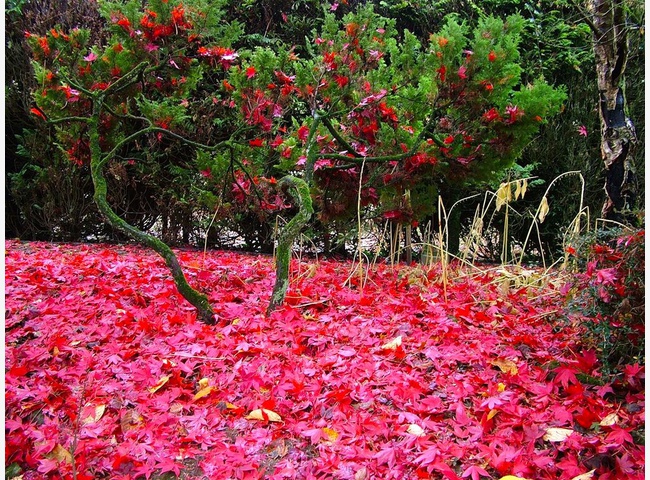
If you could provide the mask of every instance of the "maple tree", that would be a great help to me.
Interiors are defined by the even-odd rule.
[[[111,225],[150,247],[164,257],[180,292],[199,312],[204,321],[213,323],[213,313],[205,295],[190,287],[172,250],[157,238],[132,226],[111,209],[104,171],[116,167],[127,168],[169,141],[181,142],[197,151],[195,183],[201,197],[225,215],[253,208],[264,220],[293,209],[278,185],[297,195],[298,215],[290,221],[280,243],[273,299],[269,311],[281,304],[286,290],[291,244],[311,217],[311,195],[321,223],[350,214],[363,206],[369,215],[403,224],[416,222],[434,210],[438,186],[490,180],[512,164],[542,123],[559,110],[563,94],[541,81],[521,86],[517,46],[524,19],[513,15],[505,21],[493,18],[482,19],[471,38],[463,25],[451,20],[425,46],[406,30],[399,39],[392,20],[380,17],[368,6],[337,19],[331,12],[303,58],[290,49],[265,47],[248,50],[231,48],[242,28],[236,24],[220,24],[224,4],[209,5],[203,2],[153,2],[141,7],[138,2],[107,2],[102,7],[111,24],[111,40],[106,46],[87,46],[88,32],[80,29],[67,33],[54,29],[45,36],[29,36],[39,88],[33,113],[57,126],[57,136],[72,161],[90,164],[97,206]],[[188,119],[200,112],[221,127],[213,139],[193,138]]]
[[[546,285],[503,288],[502,279],[487,271],[455,275],[445,291],[439,280],[441,270],[378,265],[365,288],[344,286],[351,265],[332,261],[296,261],[287,303],[266,317],[262,300],[267,298],[273,281],[271,257],[222,252],[175,251],[192,281],[207,289],[221,326],[218,330],[199,322],[169,281],[164,262],[149,250],[135,246],[6,242],[6,286],[5,461],[8,469],[25,479],[164,478],[165,471],[182,478],[449,478],[478,478],[593,479],[644,478],[644,365],[627,365],[617,381],[605,382],[595,350],[581,342],[583,328],[575,315],[564,309],[564,280],[559,274]]]
[[[111,225],[152,248],[164,258],[181,293],[198,311],[200,317],[207,323],[215,323],[212,309],[205,296],[190,286],[175,255],[169,247],[157,238],[131,225],[116,213],[109,204],[105,169],[133,165],[143,149],[139,144],[143,139],[161,144],[166,136],[208,149],[217,147],[200,144],[182,136],[178,129],[183,125],[187,128],[187,99],[196,89],[203,70],[197,62],[198,57],[212,67],[213,75],[219,75],[229,68],[237,54],[225,45],[237,36],[237,25],[221,24],[222,10],[219,4],[210,7],[202,2],[196,2],[195,8],[187,9],[180,3],[152,2],[148,8],[142,8],[137,2],[117,3],[105,2],[102,7],[111,22],[112,35],[108,45],[88,46],[89,31],[78,28],[68,33],[53,28],[46,36],[26,35],[34,52],[34,67],[40,88],[35,95],[37,106],[32,109],[32,113],[57,126],[57,136],[71,161],[89,165],[94,186],[95,203]],[[221,44],[215,47],[210,43],[212,36],[217,36]]]

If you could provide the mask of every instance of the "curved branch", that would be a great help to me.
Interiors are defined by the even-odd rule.
[[[308,184],[302,179],[290,175],[282,178],[277,184],[282,188],[287,188],[289,192],[294,198],[299,209],[298,213],[294,216],[282,230],[279,236],[276,254],[276,278],[270,302],[266,312],[268,315],[284,302],[289,283],[289,272],[291,256],[291,248],[295,240],[303,227],[309,220],[313,213],[313,208]]]
[[[142,61],[130,71],[112,83],[103,91],[105,95],[107,95],[118,92],[137,82],[140,75],[144,73],[148,66],[149,62],[145,61]]]
[[[131,225],[115,213],[107,201],[107,183],[102,171],[108,155],[102,156],[100,143],[99,122],[101,110],[101,102],[96,102],[94,107],[92,116],[89,120],[91,161],[91,175],[94,187],[94,200],[99,210],[105,217],[111,226],[125,233],[134,239],[148,246],[158,253],[165,261],[171,273],[176,286],[180,294],[197,309],[200,320],[207,324],[215,324],[215,319],[213,311],[206,296],[193,289],[188,283],[177,258],[169,246],[163,242]],[[136,133],[142,134],[146,129]]]
[[[68,116],[70,117],[63,117],[55,119],[48,118],[47,121],[48,123],[55,124],[61,123],[69,121],[77,121],[85,123],[87,123],[89,119],[86,117],[72,116]]]
[[[323,123],[337,141],[348,151],[356,158],[362,158],[362,155],[355,151],[353,147],[344,139],[334,127],[330,121],[326,116],[322,118]]]

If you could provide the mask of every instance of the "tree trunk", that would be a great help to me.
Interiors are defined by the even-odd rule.
[[[92,115],[87,122],[89,128],[90,164],[91,175],[94,187],[94,200],[98,208],[112,227],[124,233],[154,250],[164,259],[179,293],[191,304],[196,308],[199,320],[207,324],[211,325],[216,323],[215,316],[207,296],[192,288],[187,281],[180,264],[176,256],[168,245],[156,238],[132,225],[115,213],[107,201],[107,183],[103,173],[104,164],[110,159],[110,154],[103,154],[101,147],[99,126],[105,96],[114,91],[118,91],[126,85],[130,85],[147,66],[144,62],[115,82],[106,90],[96,92],[93,98],[93,108]]]
[[[603,206],[601,216],[606,219],[629,224],[634,217],[632,211],[636,205],[637,190],[633,158],[633,148],[636,142],[635,127],[626,114],[623,76],[627,62],[628,48],[627,30],[623,0],[591,0],[593,37],[599,93],[599,113],[601,122],[601,157],[604,163],[606,180],[605,184],[606,200]]]
[[[266,314],[269,315],[278,307],[283,304],[289,284],[289,276],[291,256],[291,248],[295,240],[300,234],[302,228],[309,220],[313,213],[313,207],[308,184],[302,179],[289,175],[282,178],[278,183],[279,188],[286,188],[297,204],[299,209],[298,213],[292,218],[282,230],[278,239],[278,244],[276,252],[276,278],[270,302],[267,308]]]

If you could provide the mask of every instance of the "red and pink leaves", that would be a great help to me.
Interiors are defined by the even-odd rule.
[[[195,469],[212,478],[312,478],[325,475],[340,478],[499,478],[506,475],[534,478],[568,478],[596,469],[595,478],[642,478],[644,451],[634,442],[633,431],[643,424],[644,394],[630,392],[623,403],[611,386],[593,387],[581,381],[582,375],[598,376],[598,367],[592,352],[579,349],[579,331],[568,325],[555,330],[558,297],[551,290],[542,302],[520,291],[504,295],[492,276],[463,277],[448,287],[446,303],[435,273],[378,266],[365,290],[343,287],[350,265],[328,261],[295,263],[291,304],[265,319],[264,310],[272,285],[272,258],[223,252],[178,251],[192,284],[209,293],[221,326],[208,327],[196,321],[191,307],[177,294],[161,260],[146,250],[131,246],[101,246],[6,243],[6,388],[7,464],[18,462],[28,475],[70,479],[73,457],[79,477],[95,478],[108,475],[124,478]],[[572,431],[563,441],[544,441],[550,427]],[[281,420],[259,419],[251,413],[273,411]],[[644,373],[630,366],[629,377],[635,381]]]

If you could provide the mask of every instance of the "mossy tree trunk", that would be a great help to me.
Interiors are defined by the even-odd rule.
[[[93,111],[91,117],[87,119],[89,130],[89,137],[91,160],[90,168],[94,189],[94,200],[100,211],[111,226],[123,232],[135,240],[153,249],[164,259],[179,292],[185,299],[197,309],[199,319],[206,324],[215,324],[215,319],[213,311],[206,296],[195,290],[189,285],[176,256],[168,245],[155,237],[144,232],[133,226],[116,214],[107,201],[107,183],[102,170],[114,151],[106,153],[102,152],[99,127],[104,99],[109,95],[122,89],[131,84],[144,70],[146,64],[140,64],[139,66],[103,91],[92,92],[93,100]],[[142,129],[132,136],[139,136],[149,131],[160,130],[154,127]]]
[[[278,183],[278,187],[287,191],[294,199],[299,209],[297,213],[282,230],[278,238],[278,243],[276,251],[276,278],[270,301],[266,311],[267,316],[284,303],[289,283],[291,252],[292,246],[302,229],[311,218],[313,212],[313,208],[310,191],[310,185],[312,181],[315,163],[318,156],[316,145],[317,132],[322,120],[321,116],[314,110],[313,115],[313,120],[306,143],[306,159],[304,180],[290,175],[283,177]]]
[[[282,230],[279,236],[276,252],[276,278],[270,302],[267,309],[267,316],[284,302],[289,283],[289,276],[291,256],[291,248],[295,240],[300,234],[301,230],[310,219],[313,213],[313,209],[309,186],[305,181],[299,178],[290,175],[282,178],[278,183],[279,187],[287,190],[289,194],[293,197],[299,209],[297,213]]]

